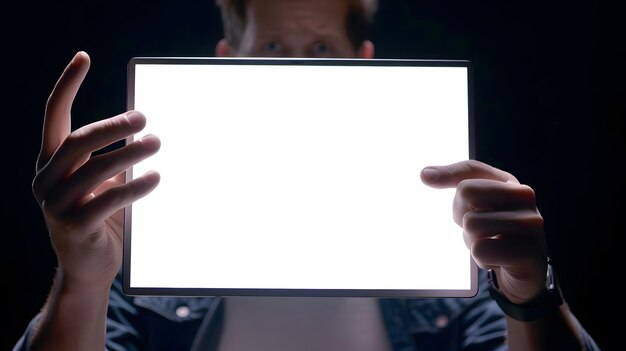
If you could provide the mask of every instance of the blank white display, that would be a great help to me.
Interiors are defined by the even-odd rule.
[[[153,169],[161,173],[161,184],[150,194],[134,203],[125,235],[130,235],[130,288],[277,289],[470,290],[471,258],[463,242],[462,231],[452,220],[453,189],[432,189],[423,184],[418,176],[423,166],[455,163],[469,158],[468,111],[468,72],[466,67],[357,65],[213,64],[208,59],[206,64],[163,63],[135,64],[131,107],[146,114],[147,126],[136,138],[151,133],[162,139],[159,153],[133,167],[135,177]]]

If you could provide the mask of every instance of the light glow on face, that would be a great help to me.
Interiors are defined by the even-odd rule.
[[[169,64],[137,64],[134,68],[134,100],[129,103],[147,116],[147,125],[142,134],[153,133],[161,138],[161,149],[156,155],[135,165],[132,173],[139,176],[152,169],[161,173],[161,183],[151,194],[132,205],[132,218],[125,234],[130,236],[130,288],[279,289],[386,289],[441,290],[470,288],[470,253],[463,243],[462,231],[452,220],[453,189],[433,189],[422,184],[418,175],[424,166],[454,163],[469,157],[468,122],[468,73],[466,67],[269,65]]]
[[[354,57],[356,53],[346,30],[349,4],[347,0],[294,0],[289,1],[277,0],[267,0],[259,1],[255,0],[248,3],[246,17],[246,23],[239,46],[235,50],[236,56],[247,57]]]

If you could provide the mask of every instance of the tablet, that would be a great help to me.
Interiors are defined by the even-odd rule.
[[[153,192],[125,208],[123,272],[123,288],[129,295],[442,297],[468,297],[477,294],[477,268],[451,215],[455,189],[432,189],[422,183],[419,174],[424,166],[449,164],[474,157],[472,98],[472,67],[469,61],[431,60],[141,57],[131,59],[128,66],[128,108],[141,111],[147,116],[147,127],[133,138],[149,133],[161,137],[161,148],[156,155],[137,164],[127,172],[127,181],[152,169],[161,173],[161,182]]]

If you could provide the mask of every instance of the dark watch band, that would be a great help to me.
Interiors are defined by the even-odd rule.
[[[488,271],[489,283],[489,291],[491,296],[497,303],[504,313],[510,317],[517,320],[527,322],[538,320],[555,312],[563,303],[563,298],[555,277],[552,265],[548,261],[548,270],[546,276],[546,289],[538,296],[532,300],[521,304],[516,304],[507,299],[504,295],[500,294],[498,283],[496,277],[495,271],[491,270]]]

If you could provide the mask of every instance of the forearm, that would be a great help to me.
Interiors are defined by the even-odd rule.
[[[71,287],[65,280],[61,272],[57,272],[54,283],[47,301],[42,310],[41,317],[33,332],[30,342],[32,350],[94,350],[101,351],[105,349],[106,319],[109,289],[100,287]]]
[[[547,350],[586,350],[581,335],[580,326],[576,319],[569,309],[568,305],[564,302],[559,310],[551,315],[536,321],[530,322],[522,322],[506,316],[509,351],[519,351],[530,350],[534,351]]]

